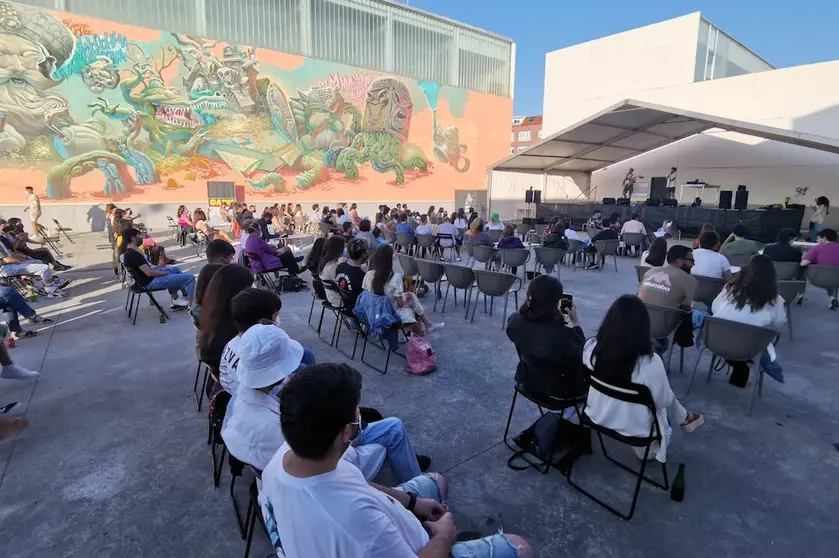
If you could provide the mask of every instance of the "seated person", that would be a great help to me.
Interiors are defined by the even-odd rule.
[[[640,234],[644,235],[640,245],[642,251],[648,242],[646,236],[647,233],[644,225],[637,213],[633,213],[628,221],[623,224],[620,230],[620,235],[622,236],[628,233],[631,234]],[[637,246],[632,246],[633,250],[635,250]],[[637,251],[633,254],[637,255]]]
[[[32,337],[38,334],[36,330],[23,330],[19,320],[19,314],[27,318],[30,324],[44,324],[53,323],[52,319],[39,316],[36,312],[14,288],[4,286],[0,286],[0,310],[5,316],[5,320],[8,325],[11,337],[17,339]]]
[[[197,353],[199,358],[213,368],[219,370],[221,358],[225,346],[238,332],[235,324],[232,319],[231,312],[232,299],[239,293],[252,286],[254,278],[250,270],[243,266],[236,264],[227,264],[217,271],[210,281],[203,297],[200,324],[197,340]],[[220,389],[215,386],[208,386],[208,393],[213,393]]]
[[[258,232],[257,225],[251,225],[248,229],[248,236],[244,251],[248,256],[251,269],[254,273],[258,273],[285,270],[291,275],[297,275],[300,270],[296,259],[291,249],[287,247],[278,248],[268,243]]]
[[[503,231],[505,227],[504,223],[500,221],[499,215],[500,214],[496,213],[491,214],[489,223],[486,226],[486,230],[496,230]]]
[[[215,263],[209,263],[203,266],[197,277],[195,291],[193,299],[193,303],[189,310],[189,313],[195,327],[200,327],[200,313],[206,291],[211,280],[220,269],[227,264]],[[223,244],[229,245],[225,241],[218,240]]]
[[[352,222],[348,220],[341,225],[342,229],[342,235],[346,242],[354,237],[353,230],[354,232],[354,226]]]
[[[584,240],[580,237],[579,233],[572,228],[572,222],[570,219],[566,219],[566,220],[562,222],[561,227],[564,231],[564,237],[568,240]]]
[[[601,221],[603,229],[598,232],[591,240],[591,241],[585,248],[586,253],[594,255],[598,252],[595,244],[600,241],[611,240],[619,240],[618,234],[611,226],[611,222],[608,218]],[[588,267],[590,269],[597,269],[600,264],[594,256]]]
[[[318,267],[318,275],[322,281],[328,281],[337,282],[336,277],[337,269],[338,265],[344,261],[344,252],[347,244],[342,236],[331,236],[326,240]],[[339,293],[333,290],[326,289],[326,297],[328,302],[337,308],[343,304]]]
[[[667,241],[664,237],[657,237],[652,243],[649,250],[646,251],[641,254],[641,261],[639,265],[643,267],[660,267],[664,265],[666,261],[666,256],[668,248]]]
[[[396,232],[406,234],[414,234],[414,230],[412,226],[408,222],[408,214],[404,212],[400,212],[398,216],[398,224],[396,227]]]
[[[592,216],[586,223],[586,229],[593,228],[591,229],[600,230],[606,226],[603,222],[602,211],[598,209],[593,212]]]
[[[373,228],[372,234],[376,241],[371,245],[376,247],[388,244],[387,240],[382,237],[382,231],[378,228]]]
[[[30,259],[39,260],[44,263],[50,265],[54,271],[65,271],[71,269],[71,266],[63,264],[57,260],[46,246],[46,241],[38,238],[33,239],[26,233],[22,220],[15,218],[10,218],[7,225],[12,228],[10,237],[13,243],[12,246],[6,246],[11,250],[13,250],[25,255]],[[38,244],[41,248],[30,248],[27,244]]]
[[[725,287],[712,303],[712,312],[714,317],[779,330],[787,321],[784,299],[778,295],[776,272],[772,261],[765,256],[755,255],[737,276],[733,282]],[[774,379],[783,384],[783,371],[776,358],[774,347],[770,344],[761,356],[760,366]],[[744,388],[749,378],[749,367],[746,362],[732,361],[732,372],[729,378],[729,384]]]
[[[360,231],[354,236],[357,238],[363,239],[367,241],[368,246],[372,246],[374,247],[377,245],[376,238],[371,230],[371,224],[370,220],[365,218],[361,220],[358,226]]]
[[[444,217],[437,227],[437,232],[438,244],[442,252],[446,249],[454,248],[457,261],[461,261],[460,254],[460,246],[463,242],[459,237],[459,230],[451,221],[450,217]]]
[[[811,248],[803,257],[801,261],[801,266],[805,267],[811,264],[827,266],[839,266],[839,242],[837,242],[837,233],[834,229],[824,228],[817,235],[817,245]],[[831,300],[829,309],[833,310],[839,308],[839,300],[837,300],[837,289],[826,289]]]
[[[502,232],[497,247],[499,250],[506,249],[526,249],[520,238],[515,234],[516,228],[512,225],[506,225]],[[511,272],[515,275],[517,272],[517,267],[511,265]]]
[[[693,247],[694,250],[700,248],[699,239],[703,233],[711,231],[715,233],[715,227],[712,225],[707,223],[702,225],[701,230],[700,228],[699,236],[695,239]],[[713,248],[714,251],[719,252],[720,246],[719,244]]]
[[[651,268],[644,276],[639,287],[638,296],[643,302],[666,307],[687,310],[691,308],[697,285],[697,280],[691,276],[691,270],[694,264],[693,251],[688,247],[681,245],[674,245],[667,251],[666,260],[666,265]]]
[[[121,259],[126,269],[138,286],[152,290],[168,290],[171,299],[170,310],[186,309],[192,302],[196,280],[194,275],[185,273],[176,267],[161,267],[150,264],[145,255],[140,249],[142,241],[142,233],[135,229],[129,229],[123,232],[123,241]],[[179,295],[184,292],[184,298]]]
[[[347,245],[347,252],[348,256],[343,262],[339,263],[335,271],[335,280],[339,288],[346,291],[350,298],[346,303],[347,312],[352,313],[357,298],[363,289],[362,287],[366,270],[363,263],[367,253],[367,242],[359,237],[350,241]]]
[[[433,230],[429,223],[428,215],[424,214],[420,218],[420,223],[417,227],[415,231],[416,235],[433,235]]]
[[[802,258],[802,253],[798,248],[791,246],[798,234],[792,229],[786,228],[779,231],[777,237],[777,242],[766,246],[763,251],[763,255],[775,262],[787,262],[800,263]]]
[[[739,223],[732,227],[732,231],[728,238],[723,243],[720,249],[720,253],[730,256],[741,256],[748,257],[757,254],[762,248],[761,244],[749,239],[745,238],[749,232],[743,224]]]
[[[37,260],[30,259],[24,255],[7,249],[5,245],[0,242],[0,277],[15,277],[30,276],[35,278],[31,287],[37,292],[51,298],[64,296],[63,290],[70,282],[53,275],[49,266]]]
[[[203,234],[207,239],[209,241],[219,238],[231,244],[234,242],[224,231],[219,231],[209,226],[207,222],[207,217],[203,210],[199,209],[196,209],[193,216],[194,224],[194,230],[198,233]]]
[[[481,218],[477,218],[472,221],[466,234],[468,243],[472,245],[477,245],[494,246],[494,242],[490,238],[484,230],[484,223]]]
[[[693,250],[694,264],[691,270],[691,274],[695,276],[700,276],[725,279],[727,282],[732,280],[733,276],[731,270],[731,266],[726,256],[713,250],[713,248],[719,244],[719,238],[716,232],[712,231],[707,231],[699,237],[700,248]]]
[[[649,313],[641,300],[637,296],[623,295],[614,302],[608,311],[596,335],[585,344],[583,351],[583,362],[591,372],[592,378],[612,386],[620,388],[632,383],[640,384],[649,388],[656,410],[656,419],[662,438],[661,445],[654,444],[647,459],[654,458],[662,463],[666,463],[666,452],[670,439],[670,423],[680,425],[684,433],[691,433],[705,422],[701,414],[687,411],[677,399],[669,383],[663,361],[653,348]],[[609,397],[594,389],[589,389],[585,412],[594,423],[629,437],[645,437],[650,435],[651,419],[649,411],[641,405],[622,401]],[[639,459],[644,459],[644,448],[633,448]]]
[[[221,431],[226,446],[234,457],[262,471],[285,441],[283,430],[280,426],[281,403],[278,398],[288,377],[305,368],[303,347],[275,325],[255,324],[243,334],[237,347],[238,363],[235,377],[238,381],[235,396],[229,404]],[[420,475],[422,471],[413,447],[401,420],[392,417],[368,424],[353,447],[344,449],[343,458],[351,463],[367,478],[372,479],[379,471],[385,458],[389,459],[397,482],[404,482]],[[423,458],[424,465],[430,465],[430,459]]]
[[[548,275],[540,275],[529,283],[526,299],[519,310],[509,316],[506,329],[507,336],[515,344],[520,360],[516,372],[516,381],[532,393],[562,398],[580,397],[587,392],[586,377],[582,367],[582,349],[585,339],[575,307],[560,308],[563,290],[560,280]]]
[[[419,475],[410,479],[398,479],[402,484],[394,490],[372,483],[356,468],[342,459],[347,449],[363,439],[371,425],[365,426],[360,417],[361,374],[344,364],[323,364],[310,367],[293,376],[280,393],[280,422],[286,442],[273,457],[263,472],[261,498],[265,500],[266,523],[271,526],[271,539],[280,543],[286,556],[320,558],[491,558],[532,558],[536,555],[523,538],[502,534],[467,542],[455,542],[456,530],[451,514],[446,509],[447,483],[440,474]]]
[[[374,252],[370,262],[370,270],[365,275],[362,286],[366,290],[376,295],[384,295],[390,299],[395,311],[405,328],[409,329],[415,334],[421,336],[432,333],[443,327],[445,323],[433,324],[427,317],[423,307],[414,293],[404,291],[403,275],[393,271],[393,249],[387,245],[379,248]]]
[[[208,263],[228,264],[233,262],[235,255],[235,249],[233,245],[221,239],[214,239],[208,243],[205,254]]]

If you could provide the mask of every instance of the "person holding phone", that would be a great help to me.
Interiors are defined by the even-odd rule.
[[[539,275],[528,286],[527,298],[519,310],[509,317],[506,332],[510,340],[514,343],[520,359],[516,373],[516,381],[529,392],[547,396],[566,398],[578,397],[586,393],[586,381],[582,360],[582,352],[585,338],[573,300],[572,296],[564,293],[561,282],[551,275]]]

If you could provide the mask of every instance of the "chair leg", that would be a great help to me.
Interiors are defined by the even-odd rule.
[[[194,381],[193,394],[196,404],[198,412],[200,410],[200,395],[198,391],[198,385],[201,369],[203,363],[199,360],[197,369]]]
[[[197,412],[201,410],[203,400],[205,396],[208,382],[209,374],[209,367],[205,366],[201,392],[199,393],[199,397],[197,405]]]
[[[757,377],[755,381],[755,385],[752,394],[751,399],[748,410],[747,416],[751,416],[753,411],[754,405],[757,397],[762,397],[763,377],[764,373],[762,368],[758,362],[755,367],[757,370]]]
[[[518,390],[514,389],[514,393],[511,405],[510,410],[503,437],[503,440],[510,449],[514,451],[518,451],[509,443],[508,439],[508,435],[512,417],[514,410],[518,394]]]
[[[308,319],[308,323],[310,327],[311,325],[311,321],[313,313],[314,306],[317,299],[315,296],[313,296],[309,314]]]
[[[434,291],[434,300],[433,311],[436,312],[436,308],[439,298],[438,294],[440,290],[440,281],[438,280],[437,282],[433,283]]]
[[[469,318],[468,317],[469,309],[471,301],[471,288],[468,288],[464,290],[464,304],[466,311],[465,315],[465,319]]]
[[[249,495],[249,504],[246,517],[247,531],[246,547],[245,549],[244,558],[248,558],[254,533],[256,521],[256,514],[262,512],[257,507]]]
[[[504,305],[502,321],[501,326],[502,332],[505,328],[506,324],[506,319],[508,307],[509,293],[506,293],[504,297]]]
[[[478,299],[480,296],[480,291],[479,291],[477,292],[476,293],[476,299],[474,305],[472,309],[472,315],[470,323],[474,323],[475,314],[478,306]],[[468,314],[468,306],[467,308],[467,316]]]
[[[786,305],[786,313],[788,325],[789,335],[790,341],[793,341],[793,328],[791,316],[791,312],[790,307],[788,302]]]
[[[442,308],[441,313],[445,313],[445,309],[448,295],[451,284],[449,283],[447,286],[443,300],[443,304]],[[456,294],[457,290],[455,290],[455,296],[456,298]],[[455,299],[455,304],[457,307],[457,303]]]
[[[699,364],[701,360],[702,354],[704,352],[704,348],[701,349],[699,354],[692,374],[691,375],[686,389],[685,396],[686,398],[689,394],[692,386]]]

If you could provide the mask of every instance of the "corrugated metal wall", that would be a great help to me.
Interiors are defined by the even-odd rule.
[[[513,43],[506,39],[383,0],[23,0],[22,3],[157,29],[213,38],[228,42],[254,46],[303,55],[507,97],[512,97]]]

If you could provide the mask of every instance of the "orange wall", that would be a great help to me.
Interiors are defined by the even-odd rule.
[[[248,201],[413,201],[454,199],[454,189],[486,190],[486,167],[508,155],[513,100],[263,49],[222,43],[13,4],[18,25],[0,27],[0,203],[23,203],[23,185],[32,185],[44,203],[132,202],[136,203],[199,202],[207,199],[206,180],[222,180],[244,185]]]

